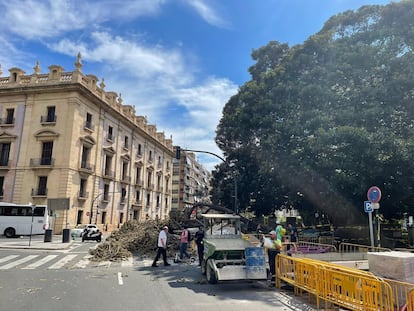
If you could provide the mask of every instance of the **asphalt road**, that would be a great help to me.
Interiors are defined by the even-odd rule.
[[[197,264],[173,264],[169,267],[160,266],[156,268],[151,267],[151,258],[135,258],[128,263],[113,263],[107,264],[87,263],[88,249],[97,245],[93,242],[83,243],[76,241],[66,250],[10,249],[0,249],[0,310],[27,311],[37,310],[48,311],[62,310],[67,311],[88,311],[92,310],[107,311],[119,310],[126,311],[146,310],[191,311],[217,310],[230,311],[258,310],[263,311],[316,310],[308,305],[309,301],[305,295],[303,300],[293,296],[292,291],[286,291],[269,288],[267,282],[228,282],[212,285],[207,283]],[[61,262],[65,258],[70,258],[65,264],[56,269],[56,262]],[[10,260],[5,260],[10,256],[18,256]],[[49,262],[43,262],[46,258],[53,258]],[[21,260],[19,264],[13,265],[17,260]]]

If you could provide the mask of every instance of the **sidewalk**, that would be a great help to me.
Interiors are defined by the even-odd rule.
[[[0,238],[0,249],[27,249],[50,250],[61,250],[68,249],[75,241],[71,239],[66,243],[62,243],[62,235],[52,235],[52,242],[44,242],[43,234],[40,236],[32,236],[31,240],[29,236],[25,236],[13,238]]]

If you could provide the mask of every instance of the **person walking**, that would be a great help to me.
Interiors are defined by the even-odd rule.
[[[162,230],[160,232],[158,236],[158,247],[157,254],[152,264],[152,267],[157,267],[157,262],[162,254],[164,265],[165,266],[170,266],[170,265],[167,261],[167,240],[168,226],[164,226]]]
[[[205,235],[202,227],[199,227],[199,229],[195,234],[195,241],[197,246],[197,250],[199,262],[198,266],[201,266],[201,264],[203,260],[204,246],[203,242],[204,236]]]
[[[183,258],[183,255],[186,255],[187,259],[188,258],[192,257],[187,253],[188,244],[189,240],[189,232],[187,228],[185,226],[181,234],[180,243],[180,260],[184,259]]]

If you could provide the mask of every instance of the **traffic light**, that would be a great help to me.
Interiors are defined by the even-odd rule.
[[[176,155],[175,157],[178,161],[180,159],[181,149],[179,146],[176,146]]]

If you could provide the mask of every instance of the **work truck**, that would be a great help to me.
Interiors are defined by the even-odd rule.
[[[264,249],[254,244],[242,235],[240,221],[240,216],[231,214],[202,214],[205,232],[205,236],[203,240],[204,246],[203,260],[201,264],[201,269],[207,280],[210,284],[214,284],[219,281],[240,280],[263,280],[267,279],[267,275],[265,255]]]

